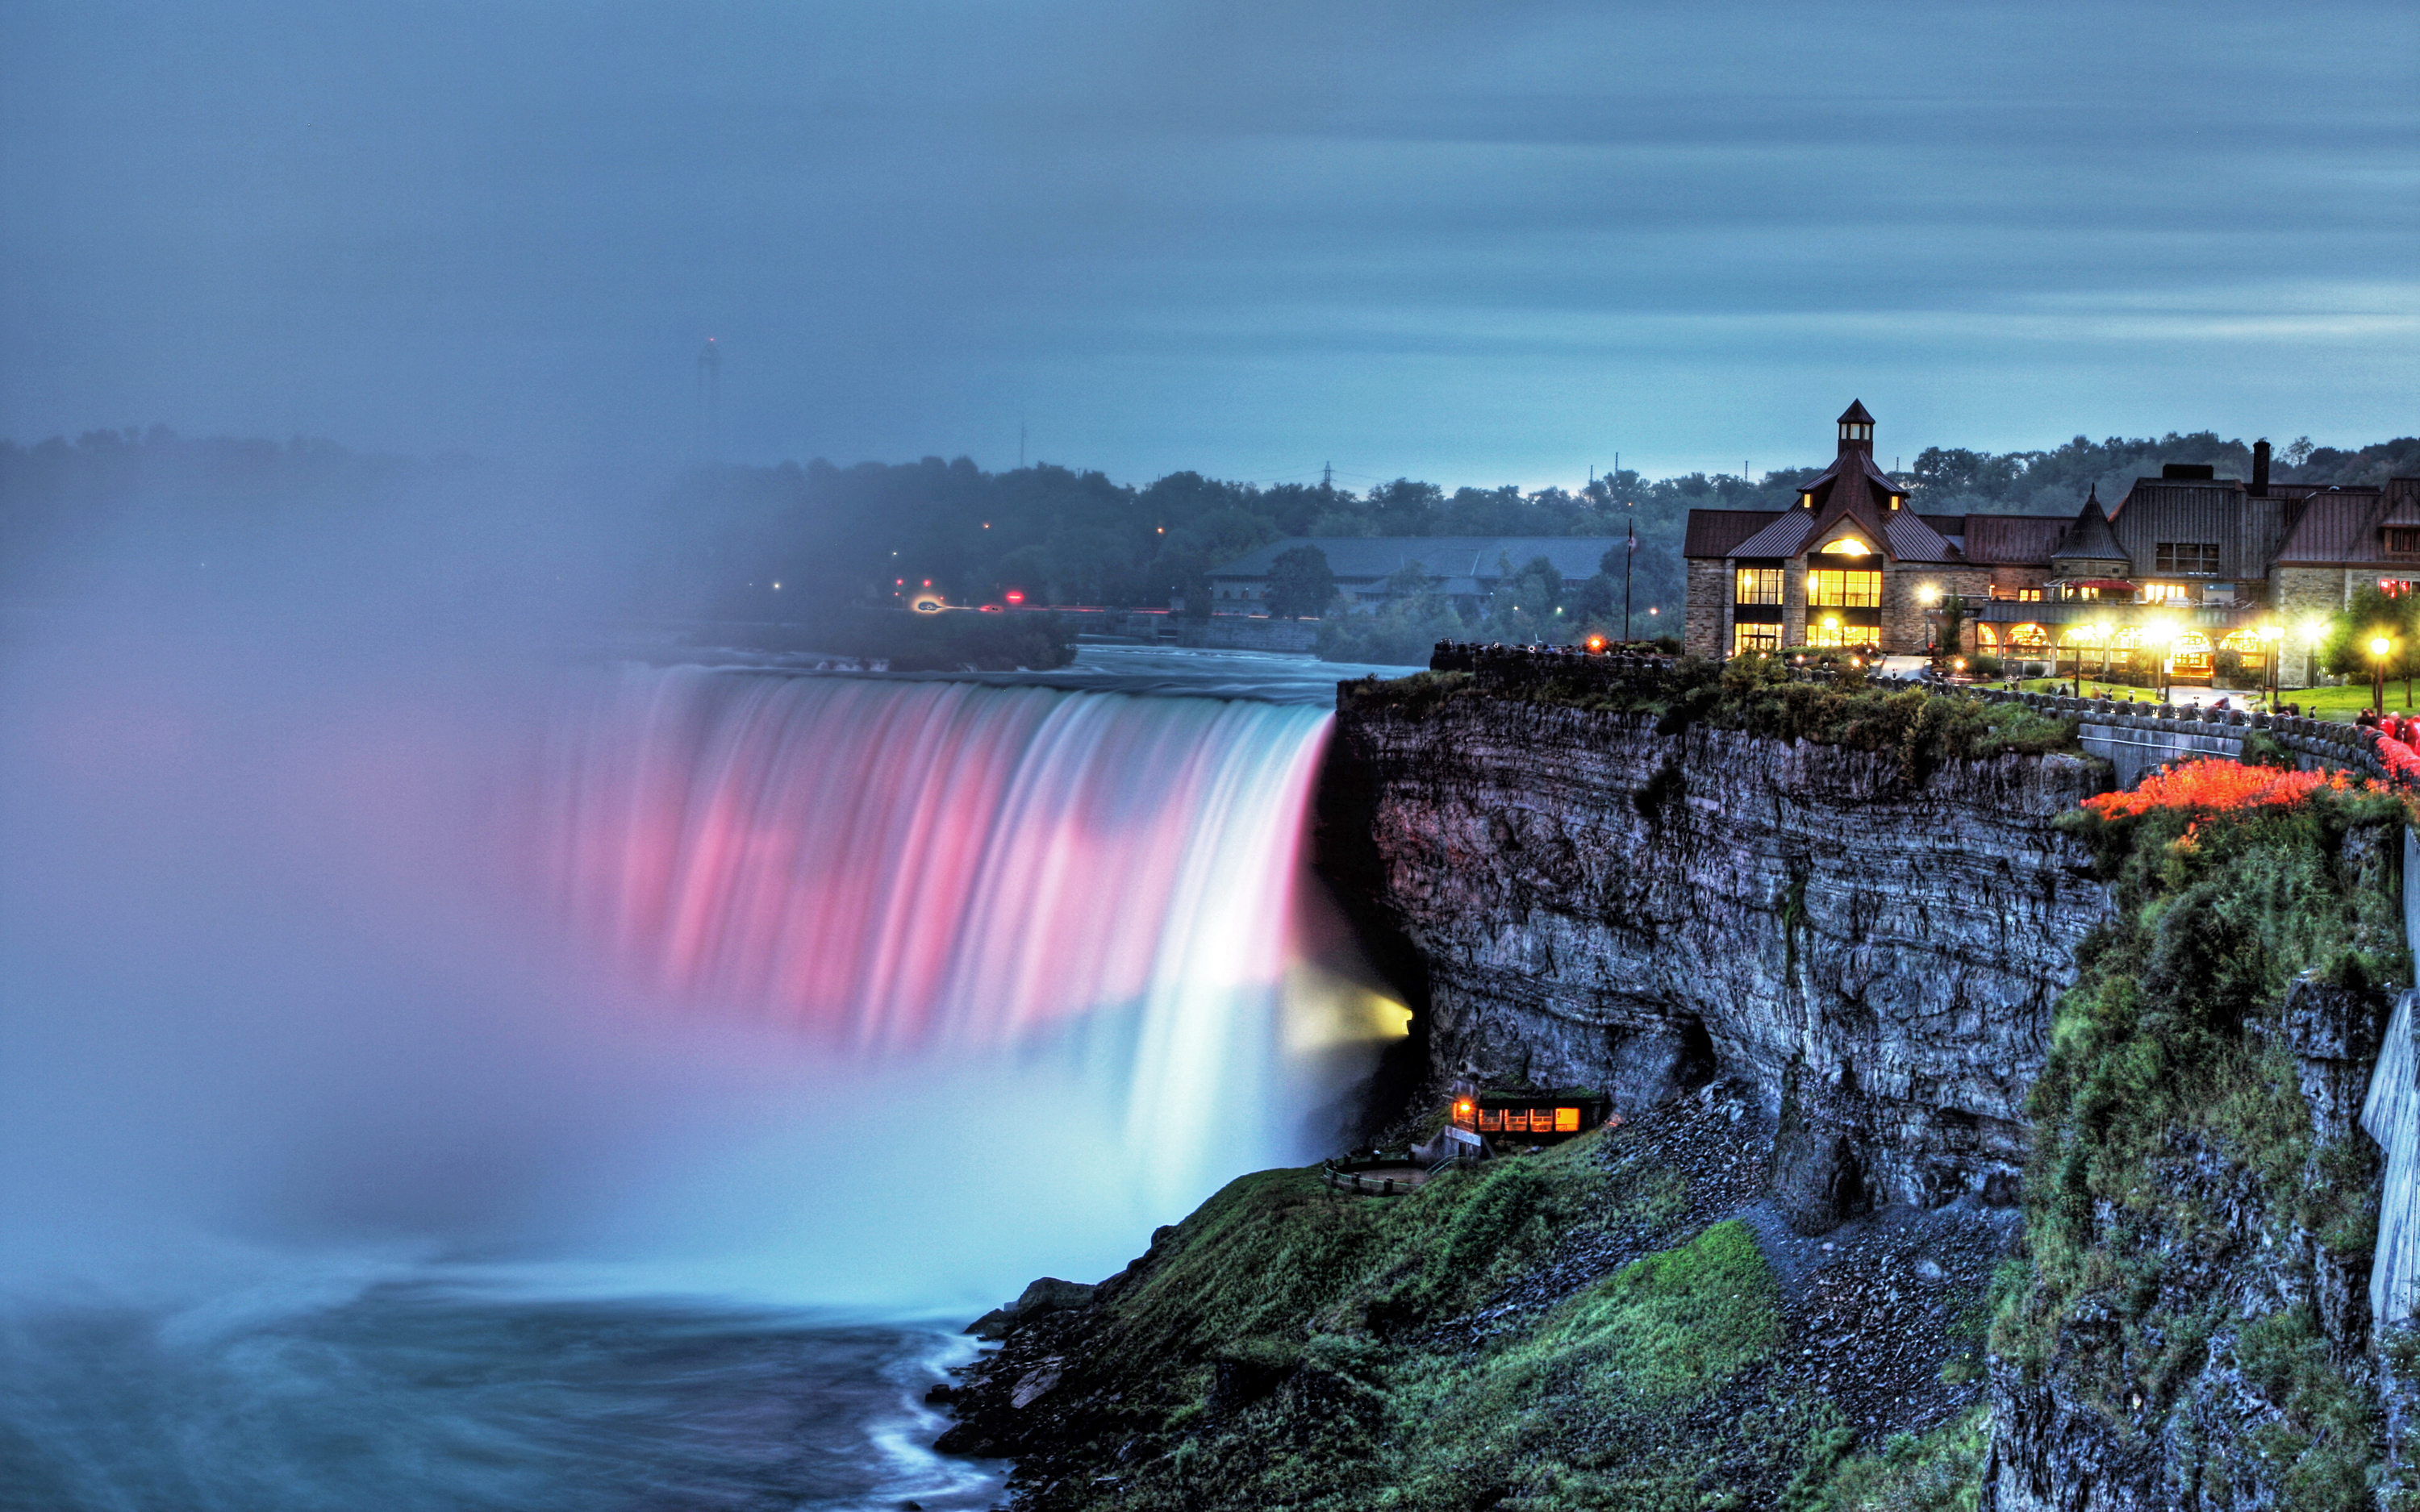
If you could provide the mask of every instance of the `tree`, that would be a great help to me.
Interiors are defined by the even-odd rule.
[[[1321,626],[1316,651],[1325,660],[1404,666],[1425,665],[1436,640],[1461,639],[1466,630],[1448,597],[1440,593],[1424,564],[1413,561],[1385,579],[1386,597],[1374,613],[1339,615],[1326,619]]]
[[[1936,657],[1956,657],[1960,653],[1965,612],[1962,597],[1955,593],[1946,595],[1941,602],[1938,638],[1935,650]]]
[[[1320,548],[1306,546],[1294,548],[1279,554],[1271,564],[1267,600],[1272,614],[1283,618],[1320,617],[1336,596],[1335,579],[1327,559]]]
[[[1494,594],[1491,617],[1497,628],[1498,639],[1512,644],[1559,640],[1571,623],[1564,613],[1564,580],[1549,559],[1539,555],[1514,570],[1499,556],[1500,577]]]
[[[2411,698],[2410,682],[2420,670],[2420,624],[2415,624],[2415,597],[2410,594],[2389,595],[2371,582],[2356,587],[2347,609],[2333,619],[2320,649],[2321,665],[2328,671],[2366,681],[2373,676],[2375,657],[2369,648],[2371,640],[2381,636],[2393,642],[2385,661],[2384,676],[2406,682],[2407,707]]]

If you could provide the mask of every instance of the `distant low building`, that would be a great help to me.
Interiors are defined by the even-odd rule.
[[[1329,537],[1290,538],[1274,542],[1209,571],[1214,613],[1264,613],[1272,564],[1284,551],[1304,547],[1317,548],[1326,557],[1338,588],[1338,609],[1375,609],[1390,596],[1387,581],[1411,563],[1419,563],[1433,592],[1450,597],[1465,615],[1482,609],[1508,571],[1516,573],[1536,558],[1545,557],[1566,581],[1575,584],[1596,575],[1607,551],[1621,547],[1624,537]]]
[[[1837,459],[1786,511],[1692,510],[1687,526],[1687,650],[1720,656],[1794,646],[1870,648],[1881,653],[1924,653],[1937,639],[1942,603],[1953,594],[1965,605],[1960,652],[2111,655],[2120,666],[2154,649],[2178,675],[2207,674],[2216,651],[2234,651],[2257,667],[2266,652],[2259,629],[2338,610],[2365,580],[2401,594],[2420,581],[2420,479],[2392,479],[2383,488],[2272,484],[2267,442],[2257,445],[2252,480],[2218,479],[2210,466],[2168,465],[2160,478],[2139,478],[2112,510],[2089,493],[2075,516],[1924,514],[1910,506],[1908,487],[1872,463],[1873,417],[1855,402],[1839,417]]]

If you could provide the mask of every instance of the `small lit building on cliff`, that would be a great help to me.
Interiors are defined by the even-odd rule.
[[[1692,510],[1687,526],[1687,650],[1720,656],[1791,647],[1869,647],[1884,654],[1925,652],[1937,638],[1942,602],[1955,594],[1964,608],[1961,652],[2115,656],[2118,665],[2153,649],[2181,676],[2208,672],[2215,652],[2231,649],[2257,667],[2264,653],[2261,624],[2295,625],[2342,607],[2365,579],[2402,592],[2420,579],[2420,479],[2394,478],[2383,488],[2272,484],[2267,441],[2256,446],[2252,480],[2218,479],[2210,466],[2168,465],[2160,478],[2140,478],[2112,510],[2089,492],[2075,516],[1919,513],[1903,484],[1872,463],[1873,417],[1855,402],[1838,418],[1837,460],[1786,511]]]
[[[1469,1134],[1488,1137],[1502,1136],[1532,1143],[1550,1143],[1593,1130],[1604,1124],[1611,1115],[1611,1099],[1585,1088],[1537,1092],[1490,1089],[1470,1079],[1454,1083],[1450,1125]]]

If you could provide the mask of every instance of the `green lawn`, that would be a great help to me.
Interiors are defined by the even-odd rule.
[[[2355,686],[2284,689],[2279,696],[2282,702],[2297,703],[2307,716],[2348,721],[2372,703],[2372,690],[2368,684]],[[2103,691],[2117,701],[2158,702],[2157,690],[2104,684],[2089,677],[2084,680],[2084,697],[2093,697]],[[2420,713],[2420,682],[2415,682],[2413,697],[2407,702],[2402,683],[2391,681],[2387,686],[2387,710],[2397,714]],[[2027,680],[2021,685],[2025,691],[2067,695],[2074,687],[2071,678]],[[2257,706],[2259,694],[2220,689],[2239,707]],[[2191,692],[2204,696],[2212,690],[2195,687]]]

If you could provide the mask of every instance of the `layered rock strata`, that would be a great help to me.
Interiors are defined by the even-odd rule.
[[[1433,1065],[1441,1079],[1469,1064],[1495,1080],[1609,1087],[1619,1108],[1637,1109],[1721,1070],[1756,1087],[1778,1132],[1771,1161],[1776,1199],[1800,1230],[1818,1233],[1861,1210],[1901,1202],[1933,1207],[1965,1195],[2013,1201],[2025,1150],[2024,1097],[2041,1063],[2054,1002],[2073,978],[2075,948],[2110,908],[2084,854],[2051,824],[2101,784],[2103,768],[2081,757],[2009,757],[1947,765],[1916,779],[1901,753],[1787,743],[1702,727],[1659,735],[1654,716],[1485,698],[1450,699],[1423,709],[1357,696],[1347,684],[1322,787],[1322,862],[1365,929],[1392,943],[1396,972],[1424,1006]]]

